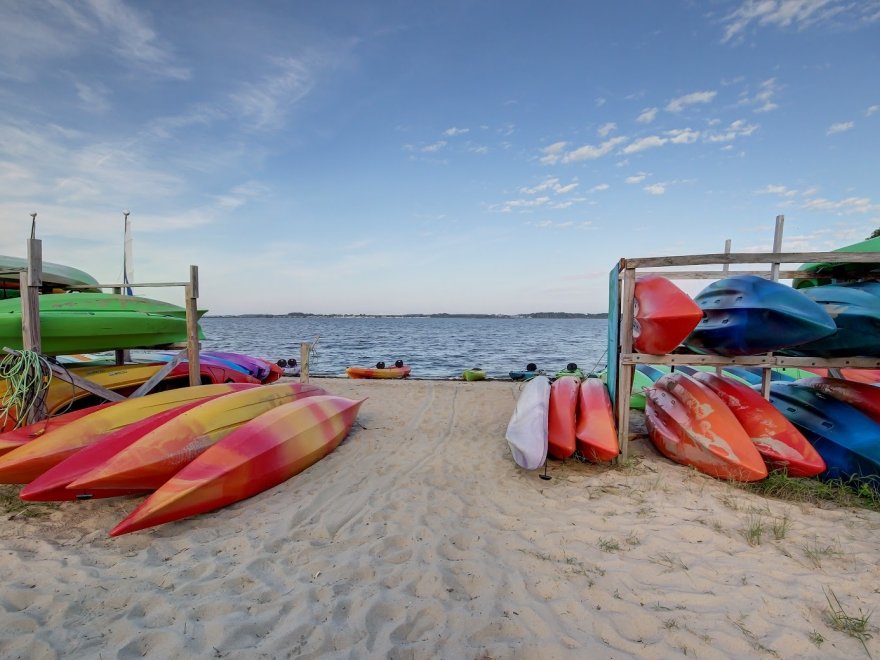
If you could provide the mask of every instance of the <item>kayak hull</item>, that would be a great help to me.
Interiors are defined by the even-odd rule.
[[[521,392],[506,431],[506,437],[515,463],[524,469],[535,470],[545,464],[548,451],[549,404],[551,388],[548,376],[539,375],[533,378],[526,383]]]
[[[548,431],[548,454],[554,458],[562,460],[572,457],[576,450],[576,416],[580,379],[573,376],[563,376],[556,379],[551,386],[549,404]]]
[[[646,392],[646,422],[651,440],[660,453],[676,462],[693,467],[713,477],[739,481],[754,481],[765,478],[768,473],[763,460],[748,435],[722,400],[709,388],[685,374],[674,372],[661,377],[654,387]]]
[[[354,366],[346,368],[346,373],[349,378],[356,379],[400,379],[408,377],[411,371],[411,366],[405,365],[401,367],[371,368]]]
[[[617,430],[609,394],[606,385],[597,378],[589,378],[581,382],[578,393],[577,424],[575,433],[577,449],[585,459],[596,462],[612,461],[620,454]]]
[[[334,450],[350,431],[362,402],[326,395],[306,398],[282,405],[250,421],[208,449],[183,468],[139,506],[109,533],[112,537],[213,510],[250,497],[281,483],[306,469]]]
[[[665,277],[653,275],[638,278],[635,285],[633,335],[633,344],[636,351],[643,353],[659,355],[671,352],[690,334],[702,319],[703,313],[699,306],[683,291]]]

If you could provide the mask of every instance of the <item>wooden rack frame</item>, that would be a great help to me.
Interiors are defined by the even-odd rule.
[[[880,368],[880,358],[857,357],[829,359],[806,357],[786,357],[769,354],[735,357],[681,354],[652,355],[633,352],[633,338],[634,294],[637,274],[661,275],[670,279],[720,279],[734,275],[751,274],[773,279],[814,278],[817,273],[800,270],[779,271],[779,264],[806,263],[880,263],[880,252],[861,253],[841,252],[772,252],[768,253],[728,253],[621,259],[610,273],[608,384],[616,417],[620,447],[620,460],[627,460],[628,452],[631,390],[636,364],[693,365],[738,365],[755,366],[763,368],[762,391],[766,398],[769,389],[770,369],[774,367],[867,368]],[[770,270],[745,270],[727,271],[728,266],[743,264],[770,264]],[[656,270],[663,268],[676,268],[706,265],[722,266],[723,270]]]
[[[188,361],[189,384],[193,386],[201,384],[199,351],[197,303],[199,289],[198,266],[190,265],[190,281],[178,282],[106,284],[72,286],[68,289],[112,289],[116,293],[121,293],[124,287],[139,288],[152,287],[184,287],[187,334],[186,347],[129,396],[133,398],[148,394],[185,356]],[[22,310],[22,344],[24,349],[39,353],[41,348],[39,309],[39,291],[42,286],[42,244],[39,239],[31,238],[27,241],[28,269],[19,274]],[[54,365],[52,369],[55,376],[110,401],[117,401],[126,398]],[[29,422],[38,421],[44,415],[45,411],[34,411]],[[122,361],[128,351],[116,350],[117,363]],[[14,350],[4,347],[6,353],[17,354]]]

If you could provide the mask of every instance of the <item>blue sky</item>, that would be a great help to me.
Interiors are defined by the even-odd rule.
[[[880,2],[844,0],[748,0],[585,2],[456,1],[434,2],[124,2],[120,0],[1,0],[0,16],[0,253],[23,256],[34,210],[45,259],[85,269],[104,283],[121,280],[124,209],[131,210],[136,282],[175,281],[187,278],[189,263],[200,266],[201,304],[213,313],[286,312],[355,313],[606,311],[608,271],[619,257],[719,252],[729,237],[735,251],[770,249],[775,215],[786,215],[784,250],[823,250],[862,239],[880,224]],[[180,303],[182,291],[155,288],[140,293]]]

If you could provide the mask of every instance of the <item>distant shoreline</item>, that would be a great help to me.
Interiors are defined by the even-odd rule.
[[[417,314],[318,314],[297,312],[285,314],[248,314],[230,315],[226,314],[206,315],[207,318],[464,318],[487,319],[523,319],[527,318],[544,319],[608,319],[608,313],[587,314],[583,313],[546,312],[522,314],[463,314],[447,313]]]

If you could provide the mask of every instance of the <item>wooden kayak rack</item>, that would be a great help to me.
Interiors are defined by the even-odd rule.
[[[633,327],[635,283],[638,275],[660,275],[672,280],[710,279],[717,280],[734,275],[752,274],[774,280],[815,277],[815,272],[800,270],[779,270],[781,264],[806,263],[880,263],[880,252],[780,252],[783,216],[778,216],[773,253],[730,253],[634,258],[622,258],[611,271],[609,282],[609,329],[607,381],[618,427],[618,436],[621,452],[618,460],[627,460],[628,452],[631,390],[636,364],[727,366],[731,365],[760,367],[762,371],[762,395],[768,399],[772,367],[813,367],[833,369],[848,368],[880,368],[880,358],[862,357],[826,358],[778,356],[773,353],[736,357],[696,354],[677,354],[655,355],[636,353],[633,349]],[[769,266],[769,270],[729,270],[730,265],[758,264]],[[680,270],[684,267],[717,266],[710,270]],[[678,270],[662,270],[667,268],[680,268]]]
[[[185,357],[188,361],[189,382],[192,387],[201,383],[200,372],[197,303],[199,289],[198,266],[190,265],[190,281],[149,283],[121,283],[72,286],[68,289],[111,289],[118,294],[125,288],[183,287],[185,291],[185,302],[187,341],[185,345],[173,345],[182,350],[149,379],[134,391],[129,398],[135,398],[147,394],[175,368]],[[27,240],[28,268],[19,274],[22,311],[22,343],[24,350],[41,353],[41,340],[39,310],[39,292],[42,286],[42,242],[34,237]],[[127,398],[79,376],[59,366],[49,363],[54,376],[109,401],[119,401]],[[40,421],[45,415],[45,410],[33,410],[27,422]],[[116,349],[116,362],[121,365],[128,357],[128,350]],[[17,351],[4,346],[3,351],[8,354],[18,355]]]

